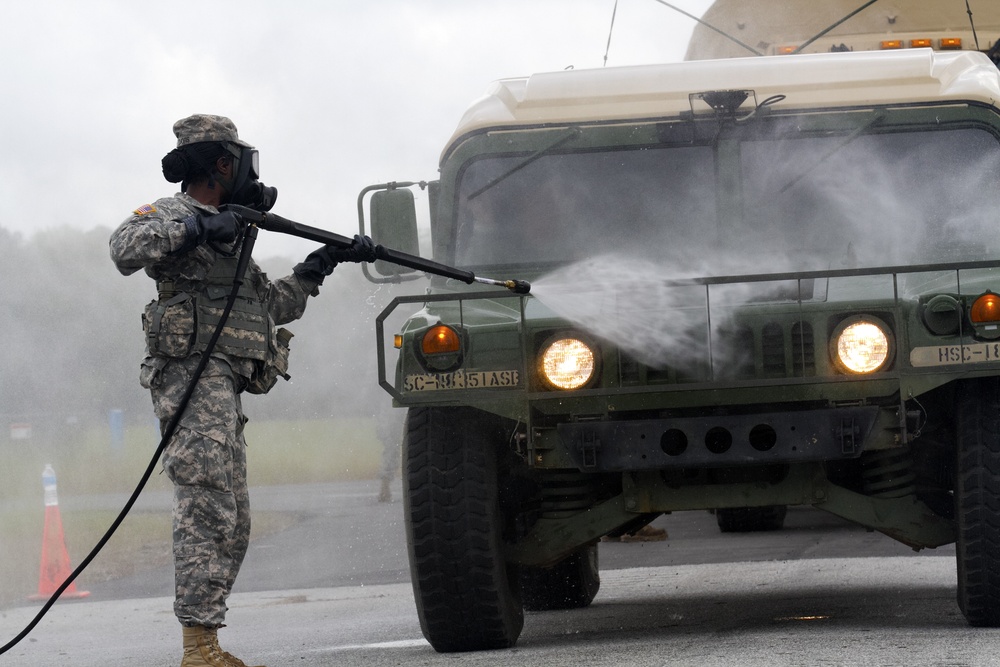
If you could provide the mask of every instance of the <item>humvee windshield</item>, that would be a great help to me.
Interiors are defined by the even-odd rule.
[[[888,131],[880,116],[871,118],[852,130],[802,132],[792,117],[751,124],[756,129],[717,133],[700,142],[565,151],[544,155],[525,164],[525,154],[482,157],[466,165],[459,184],[456,236],[456,262],[466,266],[550,264],[568,262],[614,251],[693,268],[701,275],[722,275],[756,268],[759,272],[851,268],[988,259],[997,257],[996,215],[1000,208],[1000,143],[994,134],[980,127]]]

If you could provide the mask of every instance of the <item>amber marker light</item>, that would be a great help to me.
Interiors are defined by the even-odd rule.
[[[419,348],[416,352],[418,359],[425,369],[432,373],[445,373],[453,371],[460,367],[464,361],[463,346],[463,336],[460,331],[448,325],[442,324],[437,324],[426,330],[420,339]]]
[[[942,38],[940,42],[940,49],[945,50],[960,50],[962,47],[962,38],[953,37],[951,38]]]
[[[884,40],[880,42],[880,48],[884,50],[900,49],[904,46],[902,40],[894,39],[896,40]]]
[[[429,355],[458,352],[461,348],[461,342],[458,333],[452,328],[446,325],[437,325],[430,328],[423,336],[421,346],[421,350],[425,355]]]
[[[1000,322],[1000,295],[991,292],[987,292],[976,299],[973,303],[969,313],[970,320],[974,324],[980,324]]]
[[[795,54],[799,47],[796,45],[785,45],[781,46],[778,46],[776,50],[777,55],[788,55]]]
[[[932,40],[928,38],[920,38],[916,39],[911,39],[909,44],[910,48],[928,48],[932,47]]]

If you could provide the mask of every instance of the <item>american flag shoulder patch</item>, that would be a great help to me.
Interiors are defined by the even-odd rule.
[[[144,215],[156,212],[157,209],[151,204],[146,204],[134,210],[134,215]]]

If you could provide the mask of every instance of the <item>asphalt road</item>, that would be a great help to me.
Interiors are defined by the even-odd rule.
[[[293,520],[286,530],[253,539],[234,592],[246,592],[409,582],[399,482],[395,486],[391,503],[376,502],[378,483],[370,481],[258,488],[250,490],[253,510],[285,513]],[[872,533],[825,512],[791,507],[783,531],[763,533],[721,534],[712,515],[706,512],[685,512],[659,517],[653,525],[667,529],[669,540],[646,543],[602,543],[599,550],[601,571],[634,567],[870,556],[907,556],[954,555],[953,546],[919,553],[879,533]],[[173,575],[170,567],[146,571],[138,576],[86,586],[96,600],[172,595]],[[169,509],[170,499],[164,494],[152,494],[142,499],[137,509]],[[114,508],[119,498],[103,496],[91,502]]]
[[[950,558],[879,557],[632,568],[604,572],[601,591],[589,609],[528,614],[520,641],[515,649],[455,655],[438,654],[421,639],[408,583],[233,594],[227,628],[219,632],[224,646],[252,664],[318,666],[467,665],[525,666],[634,665],[752,666],[795,665],[994,665],[998,632],[966,628],[955,605],[953,564]],[[28,640],[0,659],[4,667],[122,667],[131,666],[165,667],[179,664],[179,630],[169,610],[170,598],[147,598],[134,600],[78,602],[57,606]],[[27,620],[29,608],[8,610],[1,619],[4,631]]]
[[[288,665],[638,665],[992,665],[1000,632],[967,628],[955,602],[954,550],[949,547],[918,554],[886,537],[859,529],[820,511],[790,510],[785,530],[773,533],[721,534],[708,512],[688,512],[662,517],[654,524],[667,529],[670,539],[657,543],[601,543],[602,588],[592,606],[583,610],[529,614],[516,649],[457,655],[438,655],[421,638],[409,584],[398,485],[392,504],[377,503],[375,482],[253,489],[256,509],[286,512],[295,519],[287,529],[255,540],[230,603],[229,626],[220,635],[226,647],[252,664]],[[92,594],[86,600],[60,602],[26,640],[0,659],[2,667],[176,665],[179,661],[179,630],[171,612],[171,572],[161,567],[132,578],[87,586]],[[27,605],[1,612],[0,638],[13,637],[37,609]],[[152,509],[169,499],[149,497],[141,501]],[[113,504],[114,497],[92,501]]]

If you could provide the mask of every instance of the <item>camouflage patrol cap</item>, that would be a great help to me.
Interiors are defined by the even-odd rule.
[[[236,126],[229,118],[217,115],[203,114],[196,114],[177,121],[173,126],[173,131],[178,140],[177,148],[196,143],[207,142],[229,142],[246,147],[252,147],[251,145],[239,139]]]

